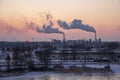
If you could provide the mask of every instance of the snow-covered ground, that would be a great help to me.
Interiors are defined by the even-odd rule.
[[[120,80],[120,65],[116,64],[110,64],[111,68],[115,73],[114,74],[102,75],[104,74],[100,75],[95,74],[91,75],[89,75],[85,76],[87,75],[82,75],[70,73],[63,74],[59,73],[51,72],[31,72],[25,73],[25,74],[20,76],[8,77],[0,78],[0,80],[102,80],[100,79],[105,80],[110,80],[108,79],[113,80]],[[91,67],[95,67],[100,68],[98,67],[103,67],[106,65],[104,64],[98,65],[96,64],[92,65],[94,64],[90,65],[91,64],[85,66]],[[80,66],[79,64],[78,66]],[[86,78],[87,77],[89,78]]]
[[[58,73],[48,72],[28,72],[30,73],[26,73],[25,75],[20,76],[10,77],[0,78],[0,80],[120,80],[120,73],[110,74],[107,75],[103,74],[95,75],[97,74],[89,75],[82,75],[70,73],[68,74],[69,73],[65,74]]]
[[[111,70],[112,68],[113,72],[118,73],[120,73],[120,64],[118,65],[111,65]]]
[[[0,80],[29,80],[29,79],[32,80],[33,79],[34,80],[34,78],[37,78],[45,76],[54,75],[58,75],[60,73],[48,72],[29,72],[25,74],[20,76],[8,77],[0,78]],[[32,79],[31,79],[31,78],[32,78]]]

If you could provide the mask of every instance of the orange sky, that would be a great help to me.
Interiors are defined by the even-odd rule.
[[[44,14],[46,13],[50,13],[53,17],[54,22],[55,22],[59,19],[67,21],[68,23],[72,21],[74,19],[81,19],[84,24],[88,24],[92,26],[96,29],[98,37],[101,38],[106,41],[120,41],[120,36],[119,38],[120,30],[119,32],[120,28],[120,0],[0,0],[0,40],[23,40],[29,40],[34,37],[36,41],[37,40],[45,40],[45,41],[49,40],[53,38],[58,39],[62,39],[62,35],[58,34],[41,34],[34,31],[28,30],[26,27],[25,29],[24,20],[25,19],[29,20],[27,21],[32,21],[40,25],[44,24],[46,21]],[[67,40],[68,39],[87,39],[91,38],[94,39],[94,35],[93,33],[80,30],[76,29],[67,31],[68,30],[64,30],[57,25],[55,23],[55,27],[59,28],[61,31],[65,32]],[[16,31],[9,31],[4,27],[7,26],[15,27]],[[17,33],[17,28],[24,31]]]

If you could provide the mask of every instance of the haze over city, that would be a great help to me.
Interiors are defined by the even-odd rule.
[[[90,38],[94,40],[94,33],[97,33],[97,37],[102,39],[104,41],[120,41],[120,36],[119,38],[120,30],[120,4],[120,0],[0,0],[0,41],[22,41],[31,40],[34,38],[35,41],[49,41],[52,39],[61,39],[62,41],[63,37],[62,34],[64,33],[66,37],[66,39],[90,39]]]

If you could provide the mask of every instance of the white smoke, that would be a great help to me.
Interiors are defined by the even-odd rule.
[[[33,30],[39,33],[44,33],[51,34],[52,33],[63,34],[63,32],[59,31],[59,29],[58,28],[54,28],[54,23],[52,19],[53,19],[52,15],[50,13],[46,13],[45,15],[46,17],[46,21],[47,19],[48,23],[44,24],[41,29],[40,26],[38,24],[32,23],[34,22],[28,23],[26,20],[26,23],[29,29]]]
[[[64,21],[58,20],[57,22],[59,26],[63,28],[64,29],[71,29],[67,26],[69,25]]]
[[[31,22],[31,23],[27,25],[29,29],[33,30],[39,33],[46,33],[50,34],[53,33],[62,34],[64,33],[58,30],[60,29],[56,28],[53,28],[52,24],[53,26],[53,23],[52,22],[47,25],[48,24],[44,24],[41,29],[40,26],[35,24],[36,23]]]
[[[85,31],[92,32],[96,33],[96,31],[92,26],[83,24],[81,20],[74,19],[69,25],[67,22],[60,20],[57,21],[57,24],[64,29],[68,29],[66,30],[73,29],[81,29]]]
[[[40,31],[39,25],[36,24],[32,22],[30,23],[28,23],[27,26],[28,28],[35,31],[39,29]]]
[[[52,28],[52,26],[48,25],[44,25],[43,29],[44,31],[44,33],[54,33],[63,34],[63,32],[59,31],[58,28]]]

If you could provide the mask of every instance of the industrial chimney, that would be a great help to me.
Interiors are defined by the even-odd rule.
[[[97,35],[95,31],[95,43],[97,40]]]
[[[63,32],[63,48],[67,47],[66,46],[65,34]]]
[[[63,32],[63,43],[65,43],[65,34]]]
[[[95,31],[95,36],[94,47],[95,48],[97,49],[97,35]]]

